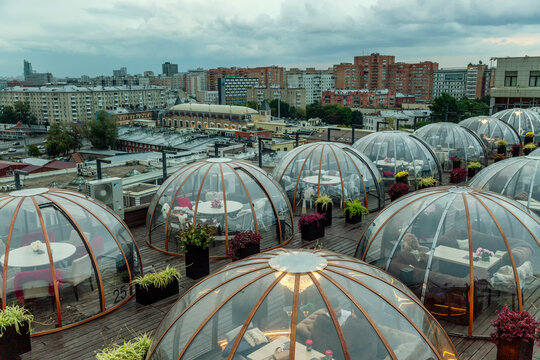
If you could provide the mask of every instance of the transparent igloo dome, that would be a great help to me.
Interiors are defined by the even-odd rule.
[[[327,251],[307,251],[279,249],[231,264],[200,282],[175,303],[157,328],[146,359],[271,359],[276,348],[289,349],[289,358],[304,359],[321,359],[329,349],[333,354],[332,359],[456,359],[456,350],[442,328],[403,284],[382,271],[353,258]],[[308,340],[312,343],[310,352],[306,347]]]
[[[531,310],[539,298],[540,244],[538,238],[540,231],[540,219],[520,204],[497,193],[463,187],[440,187],[422,190],[399,199],[381,211],[367,228],[360,240],[356,253],[357,257],[386,271],[402,280],[419,297],[426,307],[450,333],[472,336],[487,336],[492,330],[488,323],[496,318],[496,311],[507,305],[516,310]]]
[[[368,157],[376,166],[383,178],[385,185],[389,185],[394,182],[394,178],[397,173],[403,171],[407,171],[409,175],[409,181],[416,189],[418,180],[422,177],[432,177],[441,183],[442,177],[442,173],[440,165],[432,149],[424,141],[409,133],[401,131],[381,131],[363,137],[354,143],[353,147]]]
[[[0,195],[0,268],[2,275],[0,281],[0,295],[2,299],[2,307],[13,304],[25,305],[36,319],[32,324],[34,335],[56,331],[99,316],[116,308],[128,301],[134,294],[134,289],[130,285],[132,279],[141,274],[142,270],[138,248],[127,226],[105,205],[79,193],[57,189],[35,188]]]
[[[490,154],[496,153],[498,147],[497,143],[501,140],[507,141],[507,148],[511,148],[512,145],[517,144],[521,144],[521,138],[514,128],[508,123],[492,116],[479,116],[467,118],[458,124],[474,132],[483,142],[486,148]]]
[[[540,141],[540,114],[536,112],[529,109],[515,108],[499,111],[491,116],[496,117],[508,123],[516,130],[523,140],[526,133],[529,132],[535,132],[535,142]]]
[[[508,197],[527,207],[538,215],[540,215],[540,151],[536,150],[537,154],[532,153],[527,156],[513,157],[502,161],[496,162],[479,172],[469,183],[469,187],[479,188],[496,192]]]
[[[467,128],[454,123],[444,122],[438,122],[424,126],[415,131],[414,134],[428,143],[436,154],[444,170],[452,170],[451,157],[462,159],[465,166],[472,162],[480,162],[483,166],[487,166],[487,151],[481,139],[472,131]]]
[[[365,156],[350,146],[341,143],[323,142],[317,142],[300,146],[287,153],[280,161],[275,168],[272,175],[280,184],[285,191],[293,207],[293,211],[297,214],[314,207],[314,202],[319,195],[327,195],[332,198],[334,207],[343,207],[346,200],[360,200],[370,210],[376,210],[384,207],[384,191],[381,185],[381,177],[373,163]],[[341,211],[336,211],[332,214],[341,214]]]
[[[216,239],[210,249],[210,258],[225,258],[227,255],[228,241],[238,233],[248,231],[259,233],[262,237],[260,246],[262,251],[285,245],[293,238],[293,220],[290,205],[280,186],[263,170],[244,161],[225,158],[212,158],[193,163],[184,167],[173,174],[163,183],[150,204],[147,217],[148,235],[147,242],[151,247],[170,254],[184,256],[175,237],[183,227],[199,224],[208,225],[214,229]]]

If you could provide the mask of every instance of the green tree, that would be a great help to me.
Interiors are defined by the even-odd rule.
[[[429,107],[432,112],[435,119],[439,121],[448,121],[457,120],[459,113],[461,109],[457,99],[446,93],[442,93],[441,96],[437,97],[433,99],[431,104]]]
[[[361,127],[363,127],[363,113],[359,111],[355,110],[353,112],[352,110],[351,118],[352,124],[357,125],[358,125]]]
[[[114,118],[104,110],[100,110],[97,114],[96,120],[90,121],[85,124],[85,131],[87,139],[92,143],[92,146],[98,149],[107,149],[115,146],[118,135],[118,130],[116,122]]]
[[[246,101],[248,102],[244,105],[247,107],[251,108],[255,110],[258,110],[258,103],[255,101]]]
[[[37,157],[41,156],[41,152],[40,151],[36,145],[30,145],[28,148],[28,155],[32,157]]]
[[[0,115],[0,122],[3,123],[15,123],[16,121],[16,116],[15,111],[13,107],[9,105],[7,105],[3,107],[2,112]]]
[[[306,117],[306,111],[304,109],[300,108],[296,108],[294,114],[293,113],[293,118],[298,119],[305,119]]]
[[[14,109],[16,117],[16,121],[14,122],[20,122],[24,124],[28,124],[28,125],[37,123],[36,122],[36,118],[31,112],[30,107],[30,103],[27,101],[19,101],[14,104]]]
[[[80,130],[74,125],[66,125],[57,123],[53,123],[50,128],[45,146],[47,154],[51,157],[54,157],[62,155],[66,155],[71,151],[77,150],[81,145],[81,141]]]
[[[275,99],[271,101],[270,100],[269,104],[271,111],[272,116],[278,116],[278,100],[280,109],[279,107],[280,112],[279,116],[282,117],[288,117],[289,115],[289,110],[290,106],[289,104],[278,99]]]
[[[472,100],[465,98],[461,100],[458,103],[461,110],[465,117],[469,116],[468,117],[485,115],[489,113],[489,105],[484,102],[485,101],[479,100]]]

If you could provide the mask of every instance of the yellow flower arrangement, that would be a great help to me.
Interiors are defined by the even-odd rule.
[[[405,171],[401,171],[397,173],[395,177],[398,178],[408,177],[409,173]]]
[[[525,137],[534,137],[535,135],[535,133],[533,132],[527,132],[525,135]]]

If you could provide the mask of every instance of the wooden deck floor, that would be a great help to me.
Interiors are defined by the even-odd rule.
[[[135,334],[154,331],[168,309],[178,298],[172,297],[149,306],[141,306],[133,299],[116,311],[88,323],[56,333],[32,338],[32,352],[23,355],[21,359],[92,359],[96,350],[101,348],[106,344],[133,338]],[[344,219],[334,219],[334,224],[326,230],[326,236],[321,241],[323,248],[346,254],[353,255],[359,238],[367,221],[357,225],[344,224]],[[144,241],[146,234],[145,227],[138,227],[133,232],[139,245],[145,272],[153,268],[160,269],[168,264],[184,270],[183,258],[166,255],[149,248]],[[461,359],[496,359],[496,350],[494,345],[487,341],[452,337]],[[180,295],[196,283],[195,281],[184,277],[180,284]],[[214,271],[229,262],[228,260],[212,260],[210,270]],[[295,234],[294,240],[287,247],[296,248],[306,245],[300,239],[299,234]]]

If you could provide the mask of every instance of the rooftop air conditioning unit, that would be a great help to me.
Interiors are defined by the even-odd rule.
[[[124,211],[123,192],[122,179],[115,177],[105,179],[89,181],[87,188],[88,194],[91,197],[102,202],[114,211],[120,218],[124,219]]]

